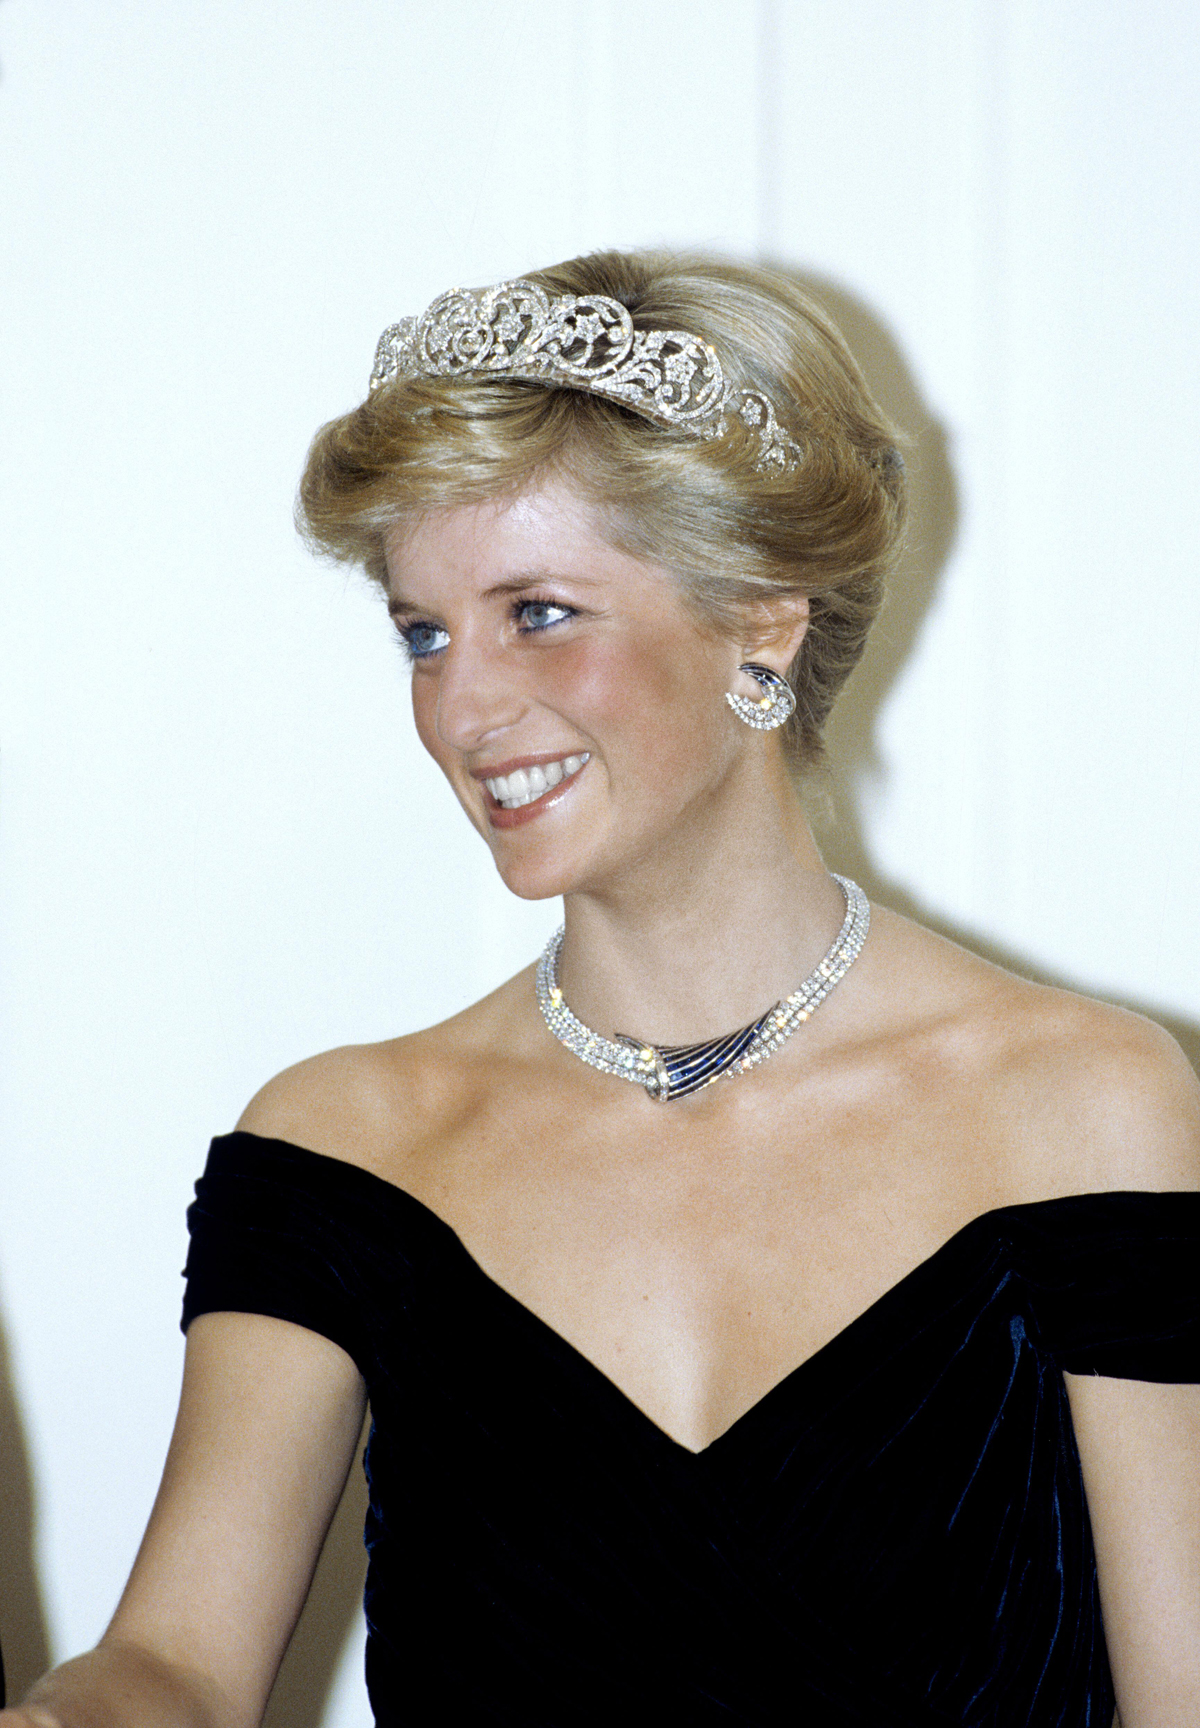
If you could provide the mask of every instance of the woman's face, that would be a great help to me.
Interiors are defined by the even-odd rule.
[[[698,624],[669,572],[616,550],[599,536],[588,506],[563,482],[550,481],[510,502],[454,507],[394,530],[387,548],[389,607],[413,662],[413,706],[419,737],[446,775],[510,889],[527,898],[638,885],[659,867],[681,860],[720,816],[747,744],[765,742],[739,725],[722,698],[728,689],[759,692],[736,668],[746,656],[737,644]]]

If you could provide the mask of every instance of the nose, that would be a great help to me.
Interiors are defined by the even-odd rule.
[[[520,687],[516,669],[500,645],[461,637],[446,647],[438,673],[435,726],[439,740],[448,747],[466,753],[487,744],[519,721],[528,706],[526,694]]]

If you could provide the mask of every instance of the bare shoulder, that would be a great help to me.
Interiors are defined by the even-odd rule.
[[[370,1044],[344,1046],[310,1057],[275,1076],[253,1097],[237,1122],[238,1130],[284,1141],[388,1175],[446,1135],[476,1104],[495,1077],[496,1051],[508,1045],[503,1030],[528,981],[521,973],[490,996],[440,1024],[409,1035]]]
[[[1014,1198],[1126,1188],[1170,1190],[1200,1187],[1200,1081],[1176,1041],[1157,1023],[1138,1013],[1064,989],[1033,983],[893,914],[887,914],[889,938],[895,945],[901,973],[915,979],[914,997],[928,1001],[931,1022],[941,1027],[941,1040],[976,1093],[995,1130],[995,1143],[1004,1147]]]
[[[1036,1147],[1051,1160],[1062,1185],[1076,1190],[1200,1188],[1200,1081],[1175,1040],[1158,1024],[1139,1013],[1063,990],[1022,983],[1024,1012],[1008,1038],[1011,1055],[1009,1101],[1018,1120],[1027,1120]]]

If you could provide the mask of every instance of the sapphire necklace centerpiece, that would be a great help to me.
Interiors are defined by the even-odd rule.
[[[844,922],[831,948],[803,983],[750,1024],[717,1038],[688,1045],[658,1046],[618,1033],[611,1040],[585,1026],[567,1006],[557,980],[557,964],[565,930],[561,927],[552,937],[539,961],[536,978],[537,1001],[548,1029],[569,1051],[600,1071],[641,1085],[653,1099],[663,1104],[695,1092],[719,1079],[731,1079],[752,1069],[773,1054],[809,1018],[843,978],[862,950],[869,929],[870,909],[866,894],[850,879],[834,875],[847,903]]]

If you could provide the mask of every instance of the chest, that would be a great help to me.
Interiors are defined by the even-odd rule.
[[[792,1723],[808,1714],[826,1722],[833,1699],[845,1723],[983,1721],[1085,1720],[1088,1678],[1104,1671],[1091,1549],[1061,1382],[1047,1381],[1022,1280],[1011,1275],[1012,1249],[982,1220],[814,1362],[729,1424],[715,1445],[647,1409],[667,1437],[636,1416],[615,1389],[436,1238],[423,1284],[411,1283],[400,1319],[388,1312],[380,1355],[395,1349],[403,1367],[372,1389],[372,1624],[399,1588],[398,1638],[440,1675],[436,1706],[444,1712],[447,1680],[476,1673],[502,1688],[517,1658],[523,1722],[612,1723],[635,1696],[654,1721]],[[532,1707],[529,1674],[553,1680],[545,1709]],[[1095,1720],[1108,1722],[1112,1699],[1099,1687]]]
[[[487,1111],[446,1136],[403,1176],[401,1181],[451,1224],[485,1273],[578,1349],[670,1434],[695,1450],[708,1443],[971,1218],[996,1202],[988,1187],[996,1160],[979,1152],[978,1122],[964,1097],[856,1077],[841,1066],[836,1078],[781,1076],[770,1086],[721,1085],[685,1108],[654,1105],[630,1088],[598,1093],[588,1110],[550,1092],[532,1100],[490,1089]]]

